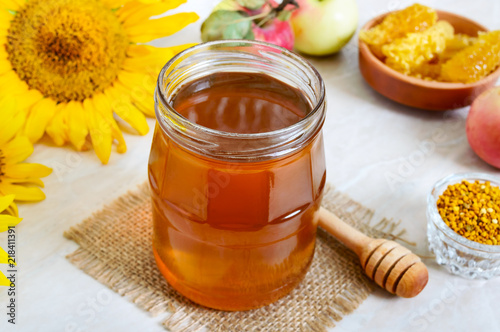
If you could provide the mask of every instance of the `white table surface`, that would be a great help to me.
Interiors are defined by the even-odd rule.
[[[464,126],[467,108],[445,113],[432,113],[409,108],[390,101],[373,91],[363,80],[358,70],[356,37],[342,52],[335,56],[311,60],[323,76],[328,89],[328,115],[324,128],[329,182],[361,203],[376,210],[376,218],[384,216],[398,220],[408,229],[407,238],[418,243],[417,253],[426,255],[426,196],[433,183],[442,177],[457,171],[477,171],[500,175],[500,171],[488,166],[475,155],[467,143]],[[20,204],[20,213],[24,220],[17,228],[18,270],[17,325],[7,324],[6,307],[8,298],[6,288],[0,288],[0,331],[165,331],[160,324],[164,317],[153,317],[110,290],[72,265],[64,257],[78,248],[75,243],[64,238],[63,232],[103,206],[146,180],[147,162],[152,134],[142,137],[125,134],[129,152],[123,155],[113,153],[108,166],[102,166],[93,152],[77,153],[69,148],[57,148],[39,144],[29,161],[41,162],[54,168],[54,173],[45,179],[47,199],[40,204]],[[415,299],[394,298],[379,290],[372,295],[353,313],[338,323],[334,331],[437,331],[500,330],[498,303],[500,296],[500,278],[488,281],[469,281],[449,274],[431,260],[427,260],[430,276],[427,288]],[[500,0],[452,0],[430,1],[421,0],[423,4],[458,13],[480,22],[491,29],[500,29]],[[191,0],[178,10],[198,12],[202,19],[173,37],[162,39],[158,44],[169,45],[199,41],[199,26],[217,0]],[[360,25],[375,15],[391,10],[408,6],[413,1],[359,0]],[[422,144],[430,142],[437,131],[447,135],[429,151],[422,148]],[[391,183],[386,179],[392,175],[400,175],[399,181]],[[6,246],[6,237],[4,232],[0,237],[0,246]],[[6,272],[6,266],[0,266],[0,270]]]

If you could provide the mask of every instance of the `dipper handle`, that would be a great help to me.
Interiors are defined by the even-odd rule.
[[[416,296],[421,292],[428,282],[428,271],[425,265],[418,256],[414,254],[409,250],[396,242],[384,239],[374,239],[367,236],[350,226],[329,211],[321,207],[319,211],[319,225],[329,233],[336,238],[350,249],[356,253],[367,276],[383,288],[392,293],[402,297],[409,298]]]

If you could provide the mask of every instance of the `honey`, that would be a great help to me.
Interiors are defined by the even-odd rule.
[[[283,139],[295,128],[310,120],[317,111],[302,91],[264,73],[219,71],[198,78],[182,85],[166,104],[172,112],[156,125],[150,157],[149,174],[153,205],[153,251],[160,271],[174,288],[189,299],[208,307],[225,310],[247,310],[268,304],[285,295],[299,283],[306,273],[314,254],[318,210],[325,182],[325,164],[321,131],[322,117],[317,117],[312,130],[301,128],[302,134],[291,141]],[[212,135],[203,149],[192,148],[202,139],[194,133]],[[282,148],[266,143],[270,138],[282,140]],[[178,138],[190,130],[191,145]],[[210,154],[211,145],[220,145],[214,152]],[[232,145],[231,154],[226,150],[229,141]],[[275,152],[263,156],[263,150]],[[304,133],[309,133],[308,140],[303,140]]]

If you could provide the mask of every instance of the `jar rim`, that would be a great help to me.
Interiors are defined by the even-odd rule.
[[[301,56],[296,53],[282,47],[266,42],[251,40],[227,39],[200,43],[190,47],[178,53],[168,61],[160,71],[157,81],[155,96],[160,98],[163,105],[169,109],[175,116],[175,120],[186,127],[186,125],[196,131],[223,138],[252,139],[257,139],[273,137],[299,129],[313,117],[322,109],[325,102],[326,91],[324,82],[321,76],[317,70],[311,63]],[[210,128],[194,123],[177,112],[161,87],[162,78],[164,77],[167,70],[178,60],[189,53],[201,48],[219,45],[236,45],[238,44],[246,44],[259,46],[263,46],[277,50],[308,68],[317,78],[320,85],[319,97],[316,102],[316,104],[307,115],[298,121],[290,125],[280,129],[270,131],[255,133],[233,133]],[[158,120],[158,107],[156,110],[156,116]]]

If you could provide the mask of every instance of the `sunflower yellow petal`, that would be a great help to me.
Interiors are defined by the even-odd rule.
[[[1,271],[0,274],[0,286],[2,286],[9,287],[11,283],[12,282],[8,279],[7,278]]]
[[[43,135],[50,120],[53,118],[56,111],[56,102],[49,98],[45,98],[36,103],[32,108],[26,120],[24,131],[24,135],[28,137],[32,143],[37,142]]]
[[[37,187],[26,187],[26,186],[7,183],[2,182],[0,185],[0,192],[4,194],[15,194],[16,198],[15,197],[16,201],[29,201],[33,202],[38,201],[45,199],[45,195],[41,189]]]
[[[149,74],[154,76],[165,65],[167,61],[173,57],[174,53],[168,48],[162,48],[162,49],[154,53],[150,51],[147,51],[148,53],[142,56],[127,57],[124,61],[122,66],[123,70],[130,72],[137,73],[141,72]],[[146,46],[145,44],[140,46]],[[155,47],[147,46],[153,48]]]
[[[27,111],[31,109],[32,106],[43,99],[44,99],[44,97],[40,91],[34,89],[30,89],[25,93],[22,94],[22,96],[16,96],[17,102],[17,106],[19,110],[23,110]]]
[[[103,164],[107,164],[111,153],[112,140],[112,136],[111,127],[109,123],[106,119],[100,112],[96,110],[91,99],[86,99],[83,105],[86,117],[86,120],[88,127],[93,146],[96,154]]]
[[[38,178],[45,177],[51,174],[52,169],[48,167],[41,164],[33,163],[23,163],[17,164],[6,165],[3,170],[4,170],[4,174],[8,177],[16,179],[23,179],[27,178],[32,177]],[[1,209],[1,203],[0,206]]]
[[[12,20],[14,17],[9,11],[5,10],[0,10],[0,28],[9,28]]]
[[[1,47],[0,50],[0,59],[3,60],[8,61],[8,62],[10,65],[10,61],[8,60],[9,56],[9,55],[6,50],[5,47]],[[1,39],[0,40],[2,42],[5,40]],[[1,26],[0,29],[1,31]]]
[[[85,120],[85,116],[83,106],[81,102],[71,101],[66,105],[66,109],[68,120],[68,137],[70,141],[78,151],[81,151],[86,141],[86,138],[88,134],[88,128]]]
[[[17,96],[3,96],[1,97],[0,98],[0,112],[3,118],[7,116],[11,117],[16,114],[19,113],[19,109],[17,106]],[[1,132],[2,126],[6,126],[1,121],[0,123],[0,130]]]
[[[105,93],[99,93],[94,95],[92,99],[91,98],[93,109],[94,109],[101,114],[107,119],[112,119],[113,117],[113,113],[112,109],[111,102],[108,97]],[[113,89],[113,87],[109,87],[105,92],[108,90]]]
[[[18,209],[16,204],[14,203],[13,203],[4,211],[13,216],[19,217],[18,216]]]
[[[117,152],[120,153],[125,153],[127,150],[127,148],[125,140],[121,131],[116,122],[113,122],[112,128],[113,138],[117,140],[118,141]]]
[[[0,7],[11,10],[16,11],[20,9],[22,4],[21,1],[11,0],[1,0],[0,3]]]
[[[0,196],[0,213],[7,209],[13,202],[15,197],[15,195],[11,195]]]
[[[142,44],[134,45],[130,45],[127,50],[127,55],[130,57],[140,57],[153,55],[156,53],[166,52],[176,54],[190,47],[197,45],[199,43],[188,43],[174,46],[166,47],[158,47]]]
[[[104,5],[111,9],[115,9],[120,7],[132,0],[101,0]]]
[[[184,44],[168,47],[173,53],[175,55],[176,55],[182,51],[193,46],[197,45],[199,43],[188,43]]]
[[[15,217],[10,215],[0,215],[0,232],[4,232],[8,230],[9,226],[15,226],[21,222],[22,218]],[[6,264],[1,261],[5,258],[2,252],[1,253],[2,249],[0,247],[0,264]],[[5,255],[7,255],[8,256],[6,252]]]
[[[0,75],[12,70],[12,69],[11,65],[9,61],[4,59],[1,59],[0,62]]]
[[[0,247],[0,264],[6,264],[13,263],[14,265],[18,265],[15,263],[15,259],[11,259],[11,258],[7,252]],[[15,226],[22,220],[21,218],[17,218],[17,219],[21,219],[16,221],[12,220],[7,221],[6,223],[14,223],[16,224],[5,225],[7,226],[5,230],[3,230],[4,223],[0,220],[0,232],[2,232],[8,230],[8,226]],[[13,218],[15,217],[10,217]]]
[[[180,13],[160,18],[149,20],[136,25],[127,27],[126,30],[131,40],[131,41],[139,43],[148,42],[155,39],[168,36],[182,29],[186,26],[194,22],[200,17],[195,13]]]
[[[195,43],[186,44],[177,46],[160,48],[147,45],[136,45],[133,47],[129,47],[128,57],[124,60],[124,62],[122,66],[124,70],[134,73],[147,73],[156,76],[163,66],[176,54],[192,46],[196,45]]]
[[[153,117],[155,116],[154,107],[154,99],[153,94],[149,94],[147,95],[138,95],[133,98],[134,105],[143,112],[146,116]]]
[[[123,72],[118,76],[118,81],[115,85],[121,92],[123,94],[129,94],[135,106],[148,116],[154,116],[154,98],[153,96],[155,88],[155,79],[150,75],[143,73],[137,73]]]
[[[5,26],[3,25],[9,26],[10,24],[10,20],[11,22],[14,17],[9,11],[10,10],[5,10],[3,0],[0,5],[0,26]]]
[[[115,85],[119,90],[122,94],[129,93],[134,106],[142,112],[147,116],[153,117],[155,116],[154,109],[154,98],[153,93],[145,90],[138,87],[133,88],[133,87],[126,86],[120,83]]]
[[[10,286],[11,282],[1,271],[0,274],[0,286],[6,286],[6,287]]]
[[[29,88],[27,84],[19,78],[15,72],[12,70],[5,73],[0,76],[0,86],[2,87],[0,90],[0,96],[15,95],[21,95],[28,92]]]
[[[151,17],[157,15],[163,14],[169,10],[173,9],[186,2],[186,0],[170,0],[172,1],[154,3],[152,4],[145,4],[138,1],[133,1],[129,2],[117,11],[117,15],[122,22],[124,27],[140,24],[147,20]]]
[[[33,152],[33,146],[27,137],[22,136],[18,136],[13,139],[0,147],[4,155],[6,165],[15,164],[23,161],[30,156]]]
[[[157,72],[166,64],[168,60],[172,58],[174,55],[173,51],[168,48],[163,48],[154,53],[150,52],[143,56],[129,57],[124,60],[122,67],[125,70],[131,72],[143,72],[145,71],[149,73]],[[145,46],[147,45],[139,45],[141,46]],[[155,47],[147,46],[149,47],[153,48]]]
[[[23,125],[25,119],[25,115],[21,112],[15,112],[15,101],[9,100],[4,102],[0,102],[1,117],[0,126],[0,148],[7,142],[10,140],[19,132]]]
[[[68,136],[67,134],[68,130],[67,119],[67,115],[65,109],[66,103],[56,105],[55,114],[48,123],[46,130],[47,133],[52,139],[57,146],[61,146],[65,144],[68,140]]]
[[[42,188],[44,187],[44,185],[43,181],[39,178],[33,177],[29,177],[31,178],[18,179],[14,179],[8,178],[4,179],[5,183],[10,184],[22,185],[29,184],[36,185]]]
[[[122,153],[126,153],[127,149],[126,143],[122,133],[112,115],[112,106],[107,95],[103,94],[96,94],[93,99],[93,102],[95,109],[100,110],[105,114],[109,114],[108,121],[111,125],[112,137],[118,141],[117,152]]]
[[[143,113],[130,103],[130,100],[127,95],[120,93],[119,89],[113,88],[115,89],[109,89],[106,92],[109,100],[112,100],[111,106],[116,115],[129,124],[133,128],[141,135],[147,134],[149,130],[149,126]]]
[[[150,48],[153,48],[153,46],[143,45],[145,44],[131,44],[127,49],[127,56],[130,57],[141,57],[149,55],[151,53]]]

